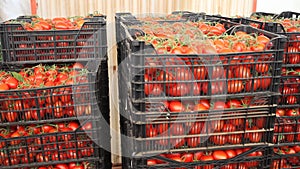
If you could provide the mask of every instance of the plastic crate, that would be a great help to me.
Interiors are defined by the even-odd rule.
[[[279,84],[280,80],[283,50],[285,39],[281,36],[261,30],[256,29],[249,26],[238,26],[233,28],[230,32],[243,31],[250,33],[264,34],[272,39],[273,46],[272,49],[261,52],[251,52],[220,54],[221,55],[213,54],[176,55],[170,54],[157,54],[152,45],[145,44],[143,41],[134,40],[134,37],[127,39],[120,48],[122,51],[121,56],[125,59],[119,66],[120,81],[124,82],[122,85],[124,92],[131,98],[133,103],[142,103],[160,100],[195,100],[217,98],[223,99],[226,98],[252,96],[273,96],[279,93]],[[253,76],[248,78],[234,78],[230,72],[230,67],[243,66],[245,67],[249,65],[253,68],[251,71]],[[241,81],[259,81],[264,84],[271,79],[270,86],[258,88],[256,90],[244,87],[240,90],[233,86],[234,81],[243,82]],[[151,85],[160,85],[161,94],[148,94],[146,90],[151,89]],[[268,72],[261,74],[255,74],[255,69],[261,65],[269,65]],[[187,75],[176,79],[169,72],[175,72],[181,70]],[[145,80],[145,76],[149,76],[151,71],[155,71],[160,77],[160,81],[158,76],[151,80]],[[199,74],[203,74],[207,73],[207,77],[203,79],[194,74],[195,71],[204,67],[204,70],[200,70]],[[179,91],[175,87],[183,84],[187,86],[188,92]],[[214,77],[214,71],[221,69],[221,77]],[[193,87],[199,85],[201,92],[195,94]],[[246,55],[253,58],[253,62],[249,63],[244,56]],[[133,29],[129,31],[131,35],[142,32]],[[205,84],[208,84],[206,89]]]
[[[245,146],[258,145],[256,146],[267,145],[272,142],[272,137],[274,125],[274,114],[268,113],[276,110],[273,108],[250,109],[252,108],[246,109],[240,109],[212,111],[197,111],[175,112],[154,111],[136,112],[136,116],[140,117],[139,119],[135,119],[133,113],[129,111],[121,113],[121,133],[126,136],[122,142],[124,149],[123,155],[127,156],[130,155],[140,156],[166,152],[173,152],[190,151],[212,149],[218,149],[223,147],[232,148],[242,148]],[[159,110],[158,104],[152,107],[157,107]]]
[[[234,169],[243,168],[252,168],[259,169],[263,168],[266,164],[266,158],[270,148],[260,147],[251,147],[242,153],[232,158],[224,160],[214,160],[208,161],[196,160],[192,162],[181,162],[178,160],[186,160],[185,155],[193,153],[201,153],[201,151],[190,152],[174,153],[170,153],[158,154],[151,156],[146,156],[142,158],[133,158],[125,157],[122,161],[122,165],[124,169],[135,169],[148,168],[146,169],[154,168],[158,168],[179,169],[177,168],[184,169],[193,169],[212,168],[217,169],[236,168]],[[252,156],[249,154],[254,154],[258,152],[261,154],[257,156]],[[223,149],[219,149],[222,151],[227,151]],[[230,150],[237,150],[234,148]],[[181,159],[177,156],[182,157]]]
[[[44,87],[28,89],[12,90],[0,91],[0,97],[1,109],[0,126],[6,126],[27,124],[34,123],[43,123],[72,120],[82,119],[83,120],[92,117],[99,117],[101,114],[99,106],[101,106],[100,101],[108,101],[108,99],[101,100],[100,90],[105,89],[103,86],[107,86],[107,84],[102,84],[102,81],[107,81],[107,76],[100,78],[101,72],[100,62],[94,61],[93,63],[89,62],[82,62],[87,67],[88,71],[85,76],[80,76],[80,78],[86,78],[87,81],[76,83],[72,85],[66,85],[50,87]],[[2,65],[1,70],[10,71],[18,71],[27,66]],[[70,109],[69,113],[61,113]],[[69,100],[71,102],[63,102]],[[35,115],[28,116],[33,113]]]
[[[300,67],[300,51],[296,49],[299,47],[300,43],[300,32],[287,32],[282,24],[275,22],[264,22],[262,21],[245,18],[243,18],[242,21],[243,24],[247,24],[261,29],[276,33],[281,35],[285,35],[288,39],[287,43],[285,45],[284,60],[283,58],[284,67],[296,67],[294,66]],[[280,13],[282,14],[274,15],[273,17],[274,19],[287,18],[295,19],[299,20],[300,13],[287,11],[285,12]]]
[[[132,15],[132,13],[126,12],[120,13],[116,13],[115,19],[116,23],[116,38],[118,54],[118,64],[119,62],[120,64],[123,59],[119,54],[122,53],[122,49],[120,49],[120,45],[121,47],[123,42],[126,38],[125,33],[123,29],[121,27],[122,24],[129,25],[142,24],[145,22],[149,22],[153,21],[158,22],[177,22],[179,21],[184,22],[191,21],[202,20],[206,17],[204,13],[195,13],[187,11],[174,11],[168,16],[177,15],[181,15],[180,18],[174,19],[167,18],[168,14],[167,16],[165,15],[158,17],[154,18],[155,14],[151,15],[152,14],[146,14],[139,17],[137,16]],[[149,17],[148,20],[140,20],[145,17]]]
[[[300,75],[294,74],[296,75],[285,75],[281,77],[280,90],[281,95],[279,100],[278,107],[283,108],[300,108],[300,92],[299,90],[300,86],[299,81]]]
[[[274,153],[270,154],[268,158],[270,159],[270,167],[267,169],[296,169],[300,168],[300,153],[298,152],[293,152],[293,146],[287,147],[287,146],[285,147],[274,147],[274,151],[276,149],[277,152],[272,152]],[[286,151],[282,149],[286,149],[287,152],[291,151],[294,154],[284,154],[281,152],[279,151]],[[296,146],[295,144],[294,146]]]
[[[205,15],[205,20],[210,20],[212,19],[213,21],[217,19],[221,19],[227,21],[235,23],[241,23],[242,18],[240,17],[225,17],[221,15]]]
[[[278,14],[265,12],[253,12],[250,16],[249,18],[259,19],[265,17],[269,17],[273,18],[277,16],[278,16]]]
[[[76,131],[60,132],[48,133],[44,134],[40,134],[29,136],[13,137],[5,138],[1,138],[0,142],[1,144],[0,164],[1,168],[15,168],[28,167],[39,166],[52,165],[60,163],[80,162],[85,161],[96,161],[101,163],[105,163],[104,159],[103,150],[99,145],[102,141],[100,130],[97,126],[99,122],[99,119],[92,119],[92,129],[86,130],[81,130],[79,127]],[[22,131],[18,130],[17,132],[21,133]],[[81,123],[82,127],[85,123]]]
[[[80,30],[60,30],[38,31],[27,31],[20,23],[11,23],[7,24],[3,23],[0,26],[0,34],[2,47],[3,59],[5,63],[23,63],[59,62],[68,62],[73,61],[101,59],[107,57],[106,21],[101,17],[97,17],[98,19],[92,18],[94,19],[85,22]]]
[[[299,145],[300,143],[300,116],[284,116],[282,117],[276,117],[275,123],[274,126],[274,130],[273,143],[278,146],[291,145]],[[299,108],[294,108],[289,109],[285,109],[286,113],[288,113],[288,111],[298,111],[299,113]]]
[[[46,165],[48,166],[40,165],[30,165],[30,167],[2,167],[5,169],[28,169],[28,168],[32,169],[36,169],[44,167],[56,168],[54,167],[59,166],[57,167],[65,165],[69,166],[73,166],[75,164],[83,166],[85,166],[86,169],[107,169],[105,168],[104,168],[101,162],[97,160],[88,160],[90,161],[73,162],[69,163],[65,163],[53,162],[52,165]]]

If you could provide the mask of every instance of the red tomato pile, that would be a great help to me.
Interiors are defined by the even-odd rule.
[[[145,88],[144,92],[146,96],[159,96],[162,94],[173,97],[184,96],[188,95],[192,96],[224,94],[226,91],[227,94],[244,93],[250,93],[262,91],[270,91],[270,88],[272,79],[270,73],[271,69],[272,69],[270,65],[262,62],[248,65],[244,64],[232,66],[213,66],[211,74],[208,74],[208,70],[212,66],[207,66],[202,63],[201,59],[193,59],[186,61],[180,58],[171,58],[161,61],[167,63],[166,70],[161,68],[162,64],[161,62],[150,59],[146,61],[146,65],[151,65],[151,68],[147,68],[144,76],[145,82],[144,88]],[[247,59],[243,59],[242,61],[254,61],[253,57],[249,56]],[[217,80],[210,83],[206,80]],[[180,67],[174,67],[174,65],[178,65]],[[235,62],[233,59],[231,62]]]
[[[286,47],[284,53],[283,63],[288,64],[300,64],[300,40],[300,35],[297,40],[298,42],[299,40],[299,42],[295,43],[290,43],[289,42],[290,46]]]
[[[9,166],[13,165],[30,163],[34,162],[45,162],[56,161],[61,160],[62,161],[70,159],[74,159],[93,156],[94,152],[93,141],[84,133],[79,133],[75,134],[75,131],[83,131],[81,130],[89,131],[93,128],[90,122],[86,123],[81,127],[77,121],[70,121],[72,122],[49,124],[33,125],[23,126],[19,125],[5,128],[0,128],[1,133],[0,134],[1,138],[0,143],[0,150],[7,149],[7,151],[0,151],[0,166]]]
[[[274,130],[273,143],[289,143],[300,142],[300,119],[296,119],[299,117],[300,117],[300,108],[285,108],[287,109],[282,108],[278,108],[276,111],[276,114],[277,118],[275,123]]]
[[[196,162],[203,161],[203,163],[211,162],[212,163],[207,165],[203,164],[202,166],[196,166],[195,169],[211,169],[215,168],[213,163],[219,160],[223,160],[233,158],[238,155],[247,151],[252,150],[249,148],[245,148],[243,149],[233,149],[225,150],[205,151],[201,151],[190,153],[180,153],[164,154],[160,154],[160,156],[179,162],[184,163]],[[245,169],[259,167],[260,163],[257,159],[256,160],[245,162],[236,163],[228,164],[222,166],[221,169],[229,169],[234,168]],[[167,164],[164,161],[156,159],[149,159],[148,158],[147,163],[150,167],[152,165],[163,164]],[[263,152],[261,151],[256,151],[247,155],[249,157],[259,157],[263,156]]]
[[[274,148],[274,151],[276,154],[283,155],[283,156],[280,156],[282,158],[277,159],[272,161],[271,168],[272,169],[292,168],[299,168],[300,166],[300,146],[298,145],[294,146],[283,146],[278,148]],[[285,155],[291,155],[288,157],[284,157],[284,156]]]
[[[261,91],[268,91],[271,85],[271,72],[272,68],[269,61],[274,59],[271,54],[263,54],[256,56],[243,54],[232,56],[217,56],[213,58],[202,58],[185,55],[185,57],[179,57],[157,58],[147,57],[145,60],[145,65],[151,67],[145,69],[145,96],[160,96],[162,93],[172,97],[191,95],[195,96],[202,95],[208,95],[223,94],[226,90],[227,94],[254,92]],[[239,31],[232,35],[215,36],[223,34],[225,30],[223,24],[209,25],[201,22],[197,23],[186,23],[176,22],[172,24],[166,23],[162,25],[156,24],[137,26],[146,32],[146,36],[138,36],[137,40],[142,40],[152,44],[155,48],[158,54],[210,54],[219,53],[242,52],[260,52],[269,48],[270,39],[263,35],[248,34],[245,32]],[[210,37],[208,40],[203,40],[203,32]],[[209,84],[206,80],[216,79],[220,80]],[[203,25],[207,25],[207,30],[204,30]],[[219,29],[220,33],[216,33],[215,29]],[[209,73],[211,66],[213,70]],[[212,89],[209,94],[209,87]],[[228,82],[223,80],[228,78]],[[178,83],[172,81],[180,81]],[[176,67],[173,65],[179,65]]]
[[[282,95],[280,98],[279,103],[282,105],[292,105],[299,104],[300,102],[300,95],[299,97],[300,89],[300,68],[297,67],[297,68],[290,69],[292,68],[283,68],[282,71],[282,76],[283,76],[282,80],[282,84],[280,90],[280,91]]]
[[[66,66],[50,65],[39,65],[32,67],[28,67],[23,69],[18,72],[9,72],[1,71],[0,76],[0,91],[18,89],[25,89],[46,87],[77,84],[78,83],[87,83],[87,71],[81,63],[75,63]]]
[[[80,62],[66,66],[48,65],[39,65],[29,68],[25,68],[18,72],[8,72],[2,71],[1,74],[0,90],[2,91],[0,105],[1,103],[1,113],[0,122],[16,122],[22,120],[30,121],[31,120],[39,120],[53,118],[72,117],[86,115],[91,115],[91,105],[89,95],[82,93],[89,91],[87,71]],[[76,97],[76,102],[83,103],[79,105],[74,104],[74,97]],[[36,89],[34,93],[23,89]],[[6,92],[5,90],[12,90],[16,92]],[[57,87],[51,91],[50,87]],[[77,85],[81,85],[72,88],[72,85]],[[21,96],[17,94],[21,92]]]
[[[283,26],[286,32],[300,32],[300,20],[296,19],[286,18],[281,18],[273,19],[273,17],[271,16],[265,16],[259,17],[255,16],[250,19],[253,19],[262,22],[266,22],[279,23]],[[261,26],[259,24],[255,23],[251,23],[251,26],[257,27]],[[264,29],[264,26],[261,28]]]
[[[150,22],[150,24],[145,24],[141,26],[133,26],[134,28],[138,28],[143,30],[147,34],[144,36],[140,36],[136,39],[150,43],[154,46],[158,54],[170,53],[171,54],[205,54],[240,52],[262,51],[269,48],[270,39],[263,35],[257,35],[249,34],[240,30],[233,35],[222,35],[226,30],[222,24],[218,23],[211,25],[207,23],[201,22],[180,22],[159,24],[154,22]],[[205,37],[207,37],[208,41],[204,40]]]
[[[200,147],[203,143],[209,147],[214,146],[231,145],[245,143],[258,143],[264,140],[263,135],[267,132],[263,129],[266,127],[266,117],[248,118],[248,119],[232,115],[234,116],[226,120],[220,120],[200,121],[193,121],[193,120],[182,123],[170,123],[150,124],[146,125],[146,136],[152,140],[157,144],[165,147],[170,145],[174,148],[177,149],[184,146],[190,148]],[[185,138],[176,138],[176,136],[185,136]],[[222,135],[218,135],[217,133],[222,133]],[[203,137],[198,135],[203,134]],[[150,147],[153,144],[149,144]]]
[[[88,162],[83,162],[77,163],[73,162],[71,163],[64,163],[58,164],[51,166],[43,166],[36,168],[39,169],[91,169],[89,168],[94,169],[94,167]]]
[[[77,17],[71,18],[59,17],[51,19],[37,18],[33,17],[31,23],[23,22],[19,22],[22,23],[26,31],[33,31],[52,30],[71,30],[80,29],[84,23],[85,21],[83,17]],[[13,23],[17,22],[15,21],[9,21],[5,24]]]
[[[293,33],[288,35],[289,40],[286,46],[284,56],[283,63],[288,64],[300,64],[300,35],[299,37],[300,29],[300,20],[298,19],[284,18],[273,19],[272,17],[268,16],[267,16],[256,18],[256,16],[252,18],[252,19],[260,21],[263,23],[262,28],[263,30],[265,27],[265,22],[278,23],[280,23],[284,28],[287,33]],[[250,25],[257,28],[261,26],[260,24],[256,23],[250,23]]]
[[[173,21],[182,19],[182,15],[185,14],[180,12],[177,14],[169,14],[165,16],[157,17],[152,16],[138,17],[137,19],[145,22],[149,21],[153,22],[151,21],[159,21],[168,20]]]
[[[156,106],[160,108],[157,110],[172,112],[178,112],[176,113],[183,112],[192,112],[190,111],[197,112],[211,110],[222,110],[238,108],[245,108],[251,106],[265,105],[264,102],[265,101],[263,98],[255,100],[253,97],[245,97],[241,99],[229,99],[226,101],[211,101],[207,99],[202,99],[198,101],[183,101],[175,100],[167,101],[163,101],[162,104],[156,105]]]

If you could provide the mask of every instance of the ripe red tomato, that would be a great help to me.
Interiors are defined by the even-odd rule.
[[[224,135],[213,135],[215,136],[210,136],[210,138],[211,142],[212,142],[216,145],[225,145],[227,142],[227,137]]]
[[[224,82],[220,81],[217,81],[209,83],[205,82],[202,84],[202,88],[201,88],[203,93],[206,94],[210,95],[209,94],[215,95],[213,94],[222,94],[224,92],[225,84]]]
[[[189,89],[187,85],[183,83],[177,83],[177,84],[171,87],[168,87],[167,93],[171,96],[175,96],[175,97],[187,95],[188,94],[190,89]]]
[[[250,142],[255,143],[256,143],[260,142],[263,137],[263,133],[261,132],[250,132],[252,133],[247,133],[248,139],[249,137]],[[260,129],[256,126],[252,126],[250,130],[258,130]]]
[[[169,104],[169,110],[172,112],[183,112],[185,109],[183,105],[180,101],[170,101]]]
[[[241,92],[244,88],[243,81],[239,80],[229,80],[227,84],[227,91],[229,94],[233,93],[237,93]]]
[[[236,99],[232,99],[226,102],[227,106],[227,107],[232,108],[238,108],[242,107],[242,105],[241,101],[240,101]]]
[[[288,109],[285,113],[286,116],[299,116],[300,114],[298,110],[296,109]]]
[[[252,77],[250,68],[249,68],[245,66],[241,65],[242,66],[237,66],[234,71],[235,73],[235,77],[238,78],[243,78],[248,79]]]
[[[271,83],[271,78],[261,78],[260,81],[260,87],[263,89],[268,89],[270,87]],[[266,75],[261,75],[264,76]]]
[[[197,66],[198,65],[200,65],[196,62],[194,62],[194,65],[197,65],[194,67],[193,66],[193,71],[194,79],[197,80],[204,80],[206,78],[207,74],[207,70],[205,66]]]
[[[0,82],[0,91],[3,91],[11,89],[10,88],[8,85],[2,82]]]
[[[152,81],[152,78],[150,77],[146,74],[144,76],[145,85],[144,83],[144,89],[145,95],[149,95],[153,90],[153,85],[154,84],[148,83]]]
[[[194,147],[198,147],[201,142],[201,138],[199,137],[188,137],[190,138],[186,138],[187,145],[192,148]]]
[[[170,133],[173,135],[181,135],[185,134],[185,131],[183,125],[179,123],[175,123],[171,125],[170,129]]]
[[[184,153],[181,157],[181,162],[187,162],[185,163],[189,162],[193,162],[194,159],[192,158],[194,157],[193,153]]]
[[[54,166],[57,168],[60,169],[69,169],[68,165],[66,164],[58,164]]]
[[[245,85],[245,89],[247,92],[251,92],[254,91],[252,92],[258,91],[256,90],[260,88],[260,83],[262,82],[258,79],[253,79],[255,80],[248,80]]]
[[[237,155],[235,151],[233,150],[228,149],[230,150],[225,150],[226,156],[227,154],[228,159],[231,158],[235,157]]]
[[[214,132],[218,132],[222,131],[222,130],[224,127],[225,121],[223,120],[213,120],[209,122],[210,126]]]
[[[283,109],[278,108],[276,111],[276,116],[279,117],[285,116],[285,110]]]
[[[261,74],[266,73],[269,71],[269,65],[265,63],[258,63],[257,65],[256,63],[255,70],[259,73],[263,73]]]
[[[225,151],[221,150],[215,150],[212,154],[212,155],[215,161],[216,160],[223,160],[228,158],[228,157]]]
[[[284,99],[286,99],[286,103],[289,104],[296,104],[297,102],[297,97],[295,96],[288,96]]]
[[[151,125],[152,126],[147,126],[146,129],[146,137],[156,137],[157,135],[157,129],[155,128]]]
[[[152,89],[153,90],[148,93],[152,96],[158,96],[162,94],[163,92],[163,90],[161,84],[154,84]]]
[[[204,122],[196,122],[194,123],[193,123],[189,131],[189,134],[200,134],[204,125]]]

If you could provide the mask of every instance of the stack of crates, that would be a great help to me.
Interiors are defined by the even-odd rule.
[[[278,106],[276,112],[276,116],[273,139],[273,154],[271,158],[271,168],[300,168],[300,152],[298,147],[300,143],[300,77],[300,31],[299,27],[300,19],[300,13],[288,11],[279,14],[265,13],[261,12],[253,13],[248,19],[242,19],[243,23],[279,34],[287,36],[287,42],[285,46],[282,69],[282,73],[279,90],[281,95],[277,102]]]
[[[127,13],[125,18],[117,14],[117,29],[119,68],[119,85],[121,124],[122,144],[122,160],[123,168],[181,168],[185,169],[206,168],[263,168],[270,165],[267,157],[271,153],[269,145],[272,141],[276,107],[276,101],[278,100],[283,56],[283,50],[286,39],[282,36],[249,26],[241,25],[222,19],[213,19],[202,14],[192,14],[187,17],[176,20],[165,20],[161,18],[149,23],[144,19],[140,19]],[[188,29],[198,29],[203,22],[207,22],[211,25],[216,26],[223,24],[225,30],[228,35],[233,35],[242,32],[256,36],[263,35],[269,38],[271,43],[264,51],[219,53],[210,49],[211,39],[207,39],[198,32],[200,36],[200,51],[183,54],[179,52],[159,51],[153,39],[149,40],[147,35],[154,34],[164,39],[175,38],[170,36],[176,26]],[[164,34],[157,29],[168,27],[170,34]],[[155,25],[156,31],[151,30],[151,26]],[[188,31],[184,33],[192,36]],[[180,39],[180,35],[174,37]]]
[[[0,67],[2,84],[9,84],[9,88],[2,88],[0,95],[1,112],[0,121],[0,168],[32,168],[55,167],[59,165],[80,165],[85,168],[104,169],[111,168],[110,152],[109,113],[107,52],[106,22],[105,17],[92,17],[84,19],[80,29],[58,30],[54,29],[44,30],[30,30],[25,28],[25,24],[31,24],[35,17],[29,16],[23,16],[0,24],[1,49],[3,60]],[[19,86],[11,86],[13,82],[17,82]],[[9,82],[9,77],[14,80]]]

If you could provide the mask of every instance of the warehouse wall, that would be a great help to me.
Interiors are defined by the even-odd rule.
[[[272,0],[272,5],[270,5],[270,1],[266,0],[257,0],[257,10],[255,10],[259,12],[263,11],[266,12],[279,13],[283,11],[291,11],[300,12],[300,1],[298,0],[284,0],[286,1],[278,0]]]
[[[111,107],[110,105],[111,115],[115,118],[111,119],[112,131],[112,152],[113,153],[112,160],[114,164],[121,162],[120,157],[120,148],[118,130],[119,132],[119,123],[118,118],[119,114],[118,109],[118,100],[117,81],[117,63],[115,46],[114,19],[114,13],[119,12],[131,12],[137,15],[147,13],[159,13],[164,14],[179,10],[184,10],[196,12],[205,12],[209,14],[220,14],[228,16],[239,15],[248,16],[252,13],[253,5],[253,0],[180,0],[37,0],[38,5],[37,14],[42,17],[52,18],[59,16],[67,16],[84,15],[98,11],[108,16],[109,38],[108,37],[109,55],[109,66],[110,88],[110,96]]]
[[[252,11],[253,0],[187,0],[124,0],[37,0],[38,4],[38,15],[45,17],[65,16],[76,15],[84,15],[93,11],[98,10],[108,15],[112,14],[119,11],[129,11],[135,14],[144,13],[169,13],[175,10],[186,10],[198,12],[200,11],[210,13],[210,14],[235,15],[235,14],[248,16]]]
[[[0,0],[0,22],[3,21],[16,18],[17,17],[21,15],[29,15],[31,14],[30,1],[31,0]]]

